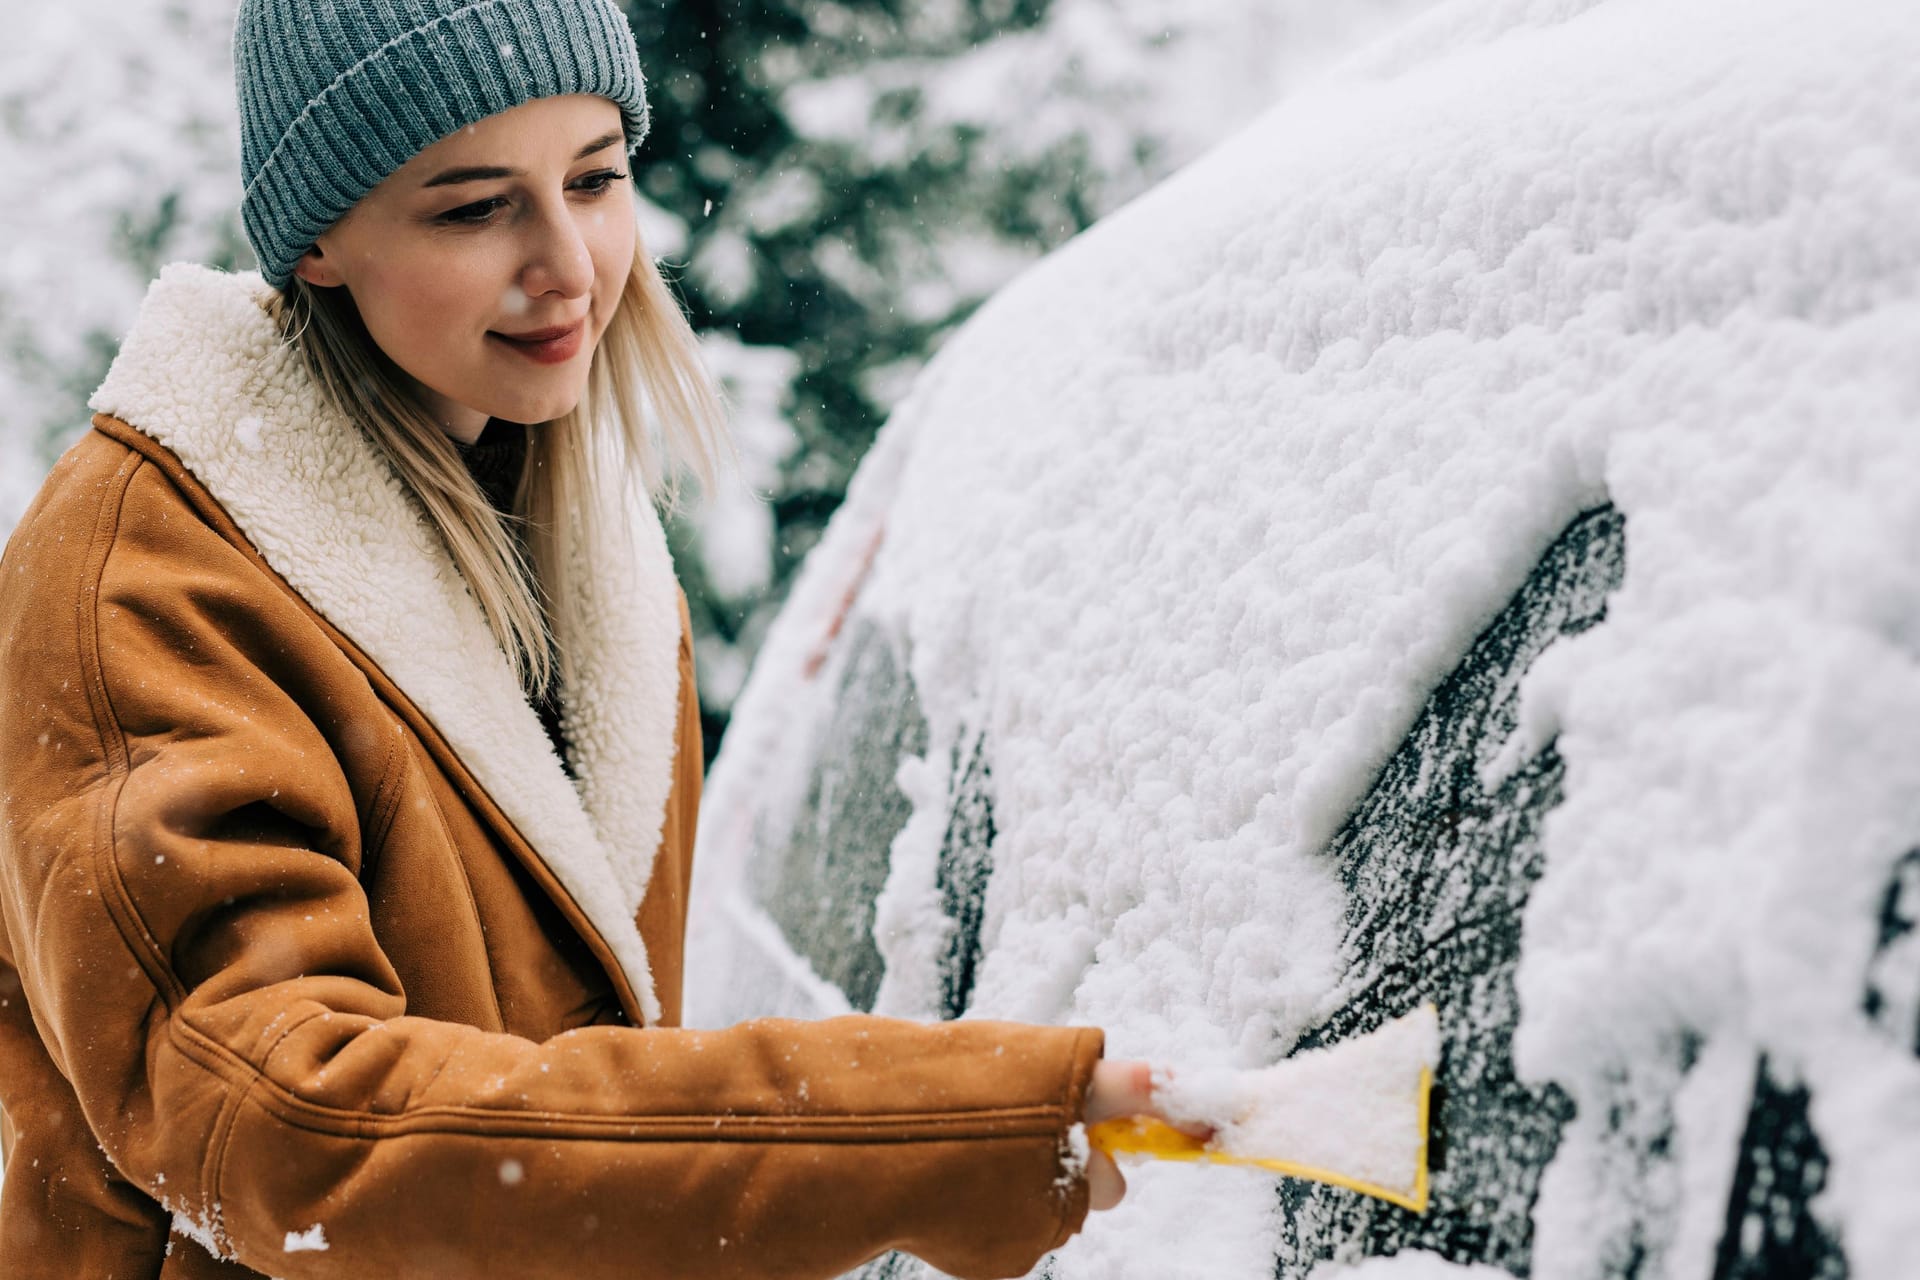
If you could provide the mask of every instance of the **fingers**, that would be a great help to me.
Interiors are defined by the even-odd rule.
[[[1084,1109],[1084,1119],[1089,1125],[1120,1117],[1142,1115],[1163,1121],[1200,1142],[1210,1141],[1215,1136],[1215,1129],[1208,1124],[1175,1118],[1168,1113],[1155,1097],[1155,1072],[1149,1063],[1133,1061],[1101,1060],[1096,1066]],[[1171,1080],[1172,1072],[1166,1071],[1162,1080]]]
[[[1102,1211],[1112,1209],[1120,1203],[1125,1194],[1126,1182],[1116,1163],[1105,1152],[1095,1151],[1090,1154],[1086,1174],[1089,1191],[1089,1206],[1091,1211]]]

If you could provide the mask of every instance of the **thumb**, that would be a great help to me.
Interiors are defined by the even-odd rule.
[[[1087,1097],[1083,1118],[1088,1125],[1129,1116],[1146,1116],[1159,1120],[1200,1141],[1209,1141],[1215,1133],[1212,1126],[1187,1120],[1177,1120],[1168,1114],[1156,1097],[1155,1084],[1156,1073],[1149,1063],[1135,1061],[1103,1061],[1096,1064],[1092,1084]],[[1162,1080],[1171,1080],[1171,1072],[1161,1072]]]

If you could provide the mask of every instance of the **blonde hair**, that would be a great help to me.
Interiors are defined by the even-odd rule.
[[[578,405],[562,418],[529,426],[526,460],[507,519],[526,523],[528,557],[468,471],[450,439],[422,404],[409,379],[373,341],[345,288],[315,288],[295,275],[276,298],[275,319],[333,405],[362,427],[417,498],[451,554],[522,686],[544,689],[570,675],[568,637],[579,634],[581,601],[569,574],[577,544],[588,548],[599,540],[595,524],[616,512],[623,521],[636,502],[654,500],[672,508],[681,475],[689,472],[707,488],[728,445],[723,400],[700,360],[697,339],[664,277],[637,238],[634,262],[618,303],[592,359],[586,389]]]

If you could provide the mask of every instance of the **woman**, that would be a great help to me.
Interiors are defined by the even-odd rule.
[[[245,0],[234,39],[244,138],[244,219],[262,274],[166,269],[94,400],[94,429],[59,462],[0,559],[0,1086],[7,1169],[0,1205],[0,1271],[9,1276],[828,1276],[895,1246],[959,1275],[1017,1275],[1121,1193],[1117,1172],[1073,1130],[1080,1121],[1151,1110],[1144,1066],[1102,1062],[1099,1031],[977,1022],[930,1026],[868,1018],[754,1023],[715,1033],[677,1029],[684,908],[701,762],[686,616],[649,498],[667,468],[644,424],[696,459],[714,448],[720,415],[685,322],[638,242],[624,164],[647,128],[637,50],[610,0]]]

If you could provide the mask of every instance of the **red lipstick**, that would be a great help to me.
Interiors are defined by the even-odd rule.
[[[571,359],[580,350],[587,322],[584,318],[569,325],[551,327],[513,335],[490,331],[488,336],[499,341],[508,348],[542,364],[559,364]]]

